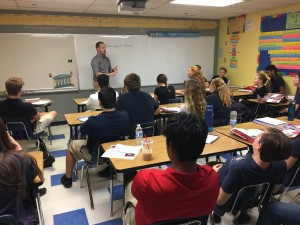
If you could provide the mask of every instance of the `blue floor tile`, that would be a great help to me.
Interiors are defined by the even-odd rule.
[[[55,134],[57,135],[52,135],[52,140],[54,140],[65,139],[65,135],[63,134]]]
[[[94,225],[123,225],[123,222],[121,218],[117,218],[112,220],[111,220],[96,224]]]
[[[51,151],[51,155],[53,155],[55,157],[62,157],[66,156],[66,149],[63,150]]]
[[[54,175],[53,175],[49,178],[51,178],[51,186],[53,186],[62,185],[60,179],[61,181],[61,177],[65,174],[56,174]],[[75,174],[73,172],[72,178],[72,182],[75,182],[76,180]]]
[[[86,214],[85,209],[79,209],[74,211],[66,212],[61,214],[53,215],[54,225],[73,225],[77,224],[84,225],[89,225]]]
[[[113,201],[121,199],[123,199],[123,193],[124,193],[123,189],[123,185],[116,185],[118,186],[114,186],[113,189]],[[108,191],[110,191],[109,189],[108,187]]]

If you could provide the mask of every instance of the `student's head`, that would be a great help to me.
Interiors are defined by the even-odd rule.
[[[280,161],[286,159],[290,156],[292,149],[292,142],[284,133],[279,130],[275,128],[268,128],[268,129],[255,139],[254,143],[253,144],[253,149],[257,150],[260,152],[260,156],[261,160],[265,162]]]
[[[226,75],[227,71],[228,70],[224,67],[221,67],[219,70],[219,77],[222,78]]]
[[[185,82],[185,87],[184,91],[185,101],[187,108],[189,112],[192,112],[203,118],[205,113],[205,109],[206,103],[204,95],[203,97],[203,92],[199,81],[196,77]]]
[[[126,76],[124,80],[124,84],[127,88],[128,91],[136,90],[140,90],[141,84],[140,76],[134,73],[130,73],[130,74]]]
[[[170,158],[170,151],[174,152],[175,157],[179,161],[186,161],[195,162],[202,153],[203,149],[205,145],[206,139],[208,133],[208,129],[206,124],[204,120],[200,117],[193,113],[178,113],[173,116],[169,117],[164,128],[163,133],[166,138],[166,142],[169,156]]]
[[[194,78],[198,76],[201,71],[198,66],[194,65],[194,66],[189,67],[187,73],[188,77],[190,78]]]
[[[268,77],[272,78],[273,77],[276,75],[278,70],[277,69],[275,65],[269,65],[265,68],[266,74],[267,72]]]
[[[257,74],[255,77],[254,81],[254,85],[265,85],[267,81],[267,79],[265,75],[263,74]]]
[[[101,88],[98,94],[98,98],[102,107],[102,108],[109,109],[115,108],[116,102],[116,93],[114,89],[110,87],[105,87]]]
[[[293,81],[293,85],[297,87],[300,87],[300,73],[298,73],[294,76]]]
[[[97,76],[97,81],[100,88],[107,87],[109,86],[109,76],[105,74],[102,74]]]
[[[23,78],[17,77],[10,77],[5,83],[5,85],[8,95],[15,96],[19,94],[22,89],[23,85],[24,87],[24,83],[22,79]]]
[[[210,84],[210,91],[213,92],[218,92],[218,94],[223,104],[225,104],[225,106],[230,108],[232,105],[231,94],[227,86],[222,78],[216,78],[212,80]]]
[[[159,74],[157,77],[157,83],[159,84],[163,84],[167,85],[167,76],[164,74]]]
[[[103,55],[107,54],[106,53],[106,47],[104,43],[105,42],[97,42],[95,48],[96,46],[97,53]]]
[[[194,66],[198,67],[199,70],[203,69],[202,68],[200,65],[196,65]]]

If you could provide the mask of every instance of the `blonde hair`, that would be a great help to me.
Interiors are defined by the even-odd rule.
[[[198,65],[193,65],[195,66],[191,66],[191,71],[194,72],[193,77],[194,78],[198,79],[201,86],[200,88],[202,89],[203,95],[204,96],[206,95],[205,86],[205,79],[203,74],[201,70]]]
[[[200,82],[197,80],[199,79],[192,79],[187,81],[186,80],[184,92],[185,101],[187,108],[188,112],[190,112],[194,113],[203,118],[204,118],[205,114],[206,101],[205,100],[203,93],[201,89]]]
[[[11,95],[16,96],[20,91],[24,85],[24,83],[22,79],[23,78],[17,77],[10,77],[5,83],[5,85],[8,95]]]
[[[218,94],[222,102],[225,106],[229,108],[232,107],[232,103],[231,94],[227,86],[222,78],[216,78],[211,81],[211,87],[218,92]]]

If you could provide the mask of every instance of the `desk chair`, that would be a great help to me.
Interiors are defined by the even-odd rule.
[[[37,150],[42,149],[47,151],[48,153],[48,149],[44,140],[42,137],[43,132],[37,134],[33,134],[33,132],[31,128],[25,118],[19,117],[8,117],[3,119],[5,122],[7,130],[8,130],[14,139],[19,140],[36,140],[36,144]]]
[[[3,215],[0,215],[0,225],[18,225],[18,223],[16,219],[13,215],[7,214]]]
[[[225,205],[225,211],[231,213],[236,213],[234,218],[233,221],[236,221],[241,212],[256,207],[261,207],[262,204],[268,192],[270,185],[268,182],[258,184],[254,185],[248,185],[243,187],[234,194],[233,194],[229,200]],[[214,224],[213,218],[212,220],[213,224]]]
[[[300,184],[296,184],[296,178],[300,176],[300,162],[299,159],[293,167],[293,172],[286,186],[285,186],[283,191],[277,199],[277,200],[281,201],[281,200],[286,193],[287,193],[290,188],[294,186],[298,185]],[[299,193],[297,193],[291,201],[290,203],[293,203],[300,195],[300,190]]]
[[[155,136],[157,128],[156,130],[156,122],[148,122],[146,123],[140,123],[141,127],[143,130],[143,135],[146,135],[148,137]],[[137,125],[138,124],[136,124],[133,129],[129,137],[131,139],[135,139],[135,132]]]

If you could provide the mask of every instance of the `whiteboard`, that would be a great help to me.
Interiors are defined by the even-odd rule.
[[[57,91],[73,89],[78,89],[78,82],[77,63],[74,42],[74,35],[68,34],[30,34],[0,33],[0,40],[1,45],[0,58],[1,63],[0,70],[0,82],[2,86],[0,90],[5,90],[4,84],[7,79],[12,76],[22,77],[25,84],[23,89],[39,92],[40,91]],[[57,85],[56,80],[62,76],[68,76],[68,84],[62,79],[58,80],[64,82]]]
[[[173,37],[169,38],[163,37],[149,37],[145,35],[103,35],[75,34],[75,46],[77,58],[79,82],[79,87],[81,90],[92,89],[93,78],[92,69],[90,64],[92,59],[96,54],[95,44],[99,41],[103,41],[106,45],[106,54],[110,59],[112,67],[117,66],[119,69],[118,74],[110,78],[110,85],[114,88],[123,87],[123,81],[126,75],[133,72],[140,75],[142,86],[152,85],[156,85],[156,78],[158,74],[163,73],[167,75],[168,79],[168,83],[183,83],[187,78],[187,69],[191,66],[197,64],[202,66],[203,74],[210,77],[213,73],[214,63],[215,36],[193,37]]]

